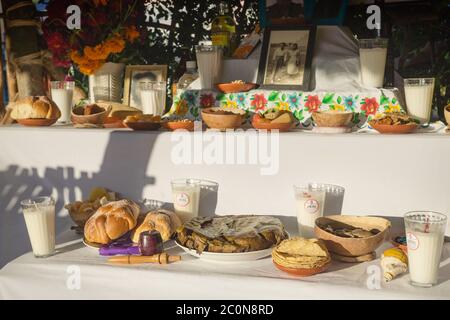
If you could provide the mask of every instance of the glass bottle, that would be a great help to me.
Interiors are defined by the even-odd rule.
[[[233,53],[236,48],[236,41],[237,37],[236,32],[236,25],[234,19],[230,15],[229,7],[227,2],[221,1],[219,5],[219,15],[213,19],[211,27],[211,36],[213,44],[217,46],[223,47],[225,57],[230,57]]]

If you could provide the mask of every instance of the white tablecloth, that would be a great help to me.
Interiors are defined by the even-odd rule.
[[[346,188],[343,210],[345,214],[399,216],[410,210],[427,209],[450,214],[450,202],[448,182],[450,178],[450,136],[446,134],[419,134],[395,136],[372,134],[327,135],[297,132],[279,134],[278,152],[274,153],[274,163],[279,159],[277,175],[261,175],[262,169],[268,165],[240,164],[174,164],[172,157],[173,148],[180,142],[170,140],[175,137],[170,133],[77,129],[63,127],[41,128],[11,127],[0,127],[0,266],[31,250],[23,218],[20,214],[20,200],[32,196],[52,194],[57,200],[57,234],[67,230],[72,225],[63,206],[68,202],[87,198],[91,188],[95,186],[103,186],[136,200],[147,198],[171,202],[171,179],[190,176],[216,181],[220,184],[218,194],[210,198],[203,210],[202,214],[240,214],[244,213],[267,214],[287,217],[287,224],[296,224],[293,185],[317,181],[342,185]],[[203,132],[198,134],[185,134],[189,138],[196,137],[205,141],[200,150],[206,152],[212,138],[225,137],[224,133]],[[250,139],[254,131],[230,133],[229,137]]]

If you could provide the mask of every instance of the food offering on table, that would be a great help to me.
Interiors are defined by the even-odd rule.
[[[253,116],[252,120],[252,124],[255,129],[266,130],[278,130],[282,132],[289,131],[292,127],[294,123],[294,118],[293,114],[289,111],[273,109],[270,109],[265,112],[261,114],[257,113]]]
[[[450,104],[445,107],[445,117],[447,124],[447,129],[450,130]]]
[[[162,122],[163,127],[170,131],[181,130],[194,131],[195,127],[195,123],[193,120],[185,119],[169,119],[166,121]]]
[[[72,109],[71,118],[72,123],[74,123],[76,127],[83,127],[86,125],[92,125],[102,127],[107,117],[111,107],[105,108],[101,107],[96,104],[89,104],[84,106],[79,106]]]
[[[254,260],[266,257],[271,254],[271,248],[275,246],[288,237],[283,225],[279,219],[268,216],[243,215],[237,216],[197,217],[187,222],[177,230],[176,243],[188,253],[196,257],[207,260],[226,261],[241,261]]]
[[[84,235],[85,241],[89,244],[106,245],[110,244],[119,239],[135,228],[137,224],[138,217],[140,213],[140,209],[139,205],[132,201],[127,199],[111,202],[99,208],[87,221],[84,227]]]
[[[285,272],[302,277],[311,276],[325,271],[331,262],[331,258],[326,246],[321,240],[315,239],[307,239],[299,237],[295,237],[284,241],[274,248],[272,252],[272,257],[274,265],[279,269]]]
[[[402,134],[411,133],[415,131],[419,126],[419,122],[405,113],[385,113],[374,119],[369,121],[369,125],[374,129],[380,133],[395,134]]]
[[[108,113],[108,117],[113,117],[121,119],[122,121],[126,119],[126,117],[131,116],[136,116],[141,115],[144,113],[142,111],[136,108],[135,108],[115,102],[107,101],[99,101],[101,102],[96,102],[96,104],[105,109],[106,109],[110,108],[110,112]]]
[[[386,282],[391,281],[398,276],[408,271],[408,258],[405,252],[399,248],[392,248],[384,251],[381,258],[381,266],[383,270],[383,276]]]
[[[124,121],[124,125],[129,128],[138,131],[158,131],[161,126],[161,116],[149,115],[139,115],[135,116],[128,116]]]
[[[228,83],[222,83],[216,84],[216,88],[220,91],[226,94],[236,93],[243,92],[247,92],[256,88],[257,88],[257,84],[253,83],[248,83],[244,81],[240,80],[236,80]]]
[[[116,193],[101,187],[96,187],[91,190],[90,194],[88,199],[83,201],[76,201],[72,203],[65,205],[65,209],[67,209],[72,220],[76,223],[78,227],[83,228],[87,220],[102,206],[112,201],[116,201],[118,197]]]
[[[245,110],[228,108],[218,107],[211,108],[203,109],[201,113],[203,120],[209,128],[221,130],[234,129],[240,128],[244,120]]]
[[[131,234],[131,238],[134,243],[138,243],[142,233],[151,231],[155,230],[159,232],[161,236],[163,241],[171,240],[177,229],[183,224],[180,219],[174,212],[162,209],[157,210],[138,217],[137,227],[133,230]]]
[[[351,132],[352,125],[352,121],[354,113],[350,112],[346,112],[333,110],[327,111],[320,111],[312,113],[312,117],[316,126],[315,126],[313,130],[320,133],[346,133]]]
[[[51,100],[45,96],[30,96],[13,103],[8,106],[12,109],[11,114],[11,118],[15,120],[20,124],[26,126],[49,126],[54,124],[61,117],[61,113],[57,105]]]
[[[328,249],[332,254],[333,258],[345,262],[357,262],[370,261],[376,258],[375,250],[383,243],[390,229],[391,224],[388,220],[378,217],[346,216],[337,215],[318,218],[315,223],[315,233],[318,238],[324,241]]]
[[[164,253],[164,247],[162,238],[160,233],[155,230],[151,231],[147,231],[140,233],[139,237],[138,244],[132,243],[129,238],[126,236],[108,245],[104,245],[99,247],[99,254],[102,256],[131,255],[135,255],[152,256],[156,254]]]

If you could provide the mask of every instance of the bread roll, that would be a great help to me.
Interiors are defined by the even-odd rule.
[[[161,234],[163,241],[167,241],[171,239],[177,228],[183,224],[180,219],[174,212],[161,209],[153,212],[150,212],[146,215],[140,216],[139,219],[137,228],[132,232],[131,238],[134,243],[138,243],[141,232],[156,230]]]
[[[140,211],[140,207],[132,201],[128,200],[121,200],[119,201],[111,202],[99,208],[93,216],[86,222],[84,230],[84,235],[87,241],[100,244],[108,244],[118,239],[131,230],[135,228]]]
[[[61,113],[57,105],[46,96],[31,96],[20,100],[12,104],[12,110],[11,117],[16,120],[25,119],[58,119],[61,117]]]
[[[111,106],[111,110],[108,116],[111,117],[115,117],[120,119],[123,120],[128,116],[133,116],[142,115],[142,111],[136,108],[130,107],[129,106],[114,102],[108,102],[104,101],[95,103],[106,110]]]

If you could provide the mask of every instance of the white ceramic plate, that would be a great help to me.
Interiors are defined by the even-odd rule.
[[[221,253],[207,252],[203,252],[199,254],[194,250],[183,246],[176,241],[174,242],[187,253],[195,257],[206,261],[225,262],[233,262],[252,261],[261,259],[271,255],[273,247],[267,249],[256,251],[251,252],[235,253]]]

